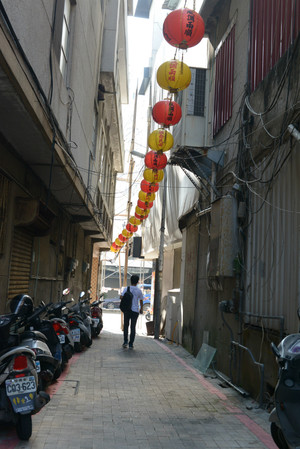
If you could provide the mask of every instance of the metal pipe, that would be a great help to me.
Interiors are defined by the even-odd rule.
[[[238,312],[241,314],[250,316],[263,319],[276,319],[280,320],[280,337],[281,341],[283,339],[284,327],[284,316],[279,316],[261,315],[248,312],[240,312],[242,311]]]
[[[221,373],[218,371],[214,369],[215,374],[222,380],[224,381],[233,388],[237,391],[243,396],[245,397],[249,396],[249,393],[244,390],[231,382],[230,380]]]
[[[254,364],[259,366],[261,371],[260,390],[260,395],[259,406],[262,407],[263,405],[264,384],[264,364],[257,362],[254,357],[252,353],[249,348],[246,347],[237,342],[233,341],[231,341],[231,344],[236,346],[248,352]]]

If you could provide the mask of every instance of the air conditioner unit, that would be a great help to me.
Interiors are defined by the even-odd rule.
[[[182,109],[182,118],[179,123],[173,128],[174,148],[179,147],[207,147],[207,105],[208,97],[207,86],[209,85],[207,77],[209,72],[209,70],[202,68],[191,68],[192,77],[191,82],[188,88],[178,93],[176,100],[180,105]]]

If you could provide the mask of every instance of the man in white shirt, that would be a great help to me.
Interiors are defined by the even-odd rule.
[[[123,333],[124,337],[123,348],[127,348],[128,344],[128,335],[129,321],[130,323],[130,330],[129,349],[133,349],[133,343],[135,338],[136,330],[136,325],[139,313],[143,314],[143,294],[141,290],[137,286],[139,279],[139,275],[131,275],[131,283],[130,290],[133,295],[132,300],[131,310],[124,313],[124,329]],[[121,299],[125,293],[128,287],[124,288],[120,297]]]

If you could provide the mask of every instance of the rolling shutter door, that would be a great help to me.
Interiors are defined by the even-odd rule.
[[[10,271],[9,285],[8,292],[8,300],[12,299],[16,295],[22,293],[29,293],[29,283],[31,268],[31,258],[32,252],[33,238],[32,234],[25,230],[21,228],[15,227],[12,248]]]

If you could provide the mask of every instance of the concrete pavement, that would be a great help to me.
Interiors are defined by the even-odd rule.
[[[144,323],[138,325],[139,334],[136,338],[134,350],[123,349],[119,313],[104,313],[104,329],[89,349],[73,358],[67,371],[50,390],[52,397],[50,403],[38,414],[33,417],[33,435],[27,443],[17,440],[14,428],[0,428],[0,449],[154,449],[208,449],[212,448],[227,449],[239,448],[248,449],[276,449],[269,433],[268,415],[266,411],[256,408],[257,404],[243,398],[230,388],[221,388],[219,379],[206,378],[193,367],[194,358],[179,346],[169,344],[146,336]],[[250,404],[252,409],[248,410]]]

